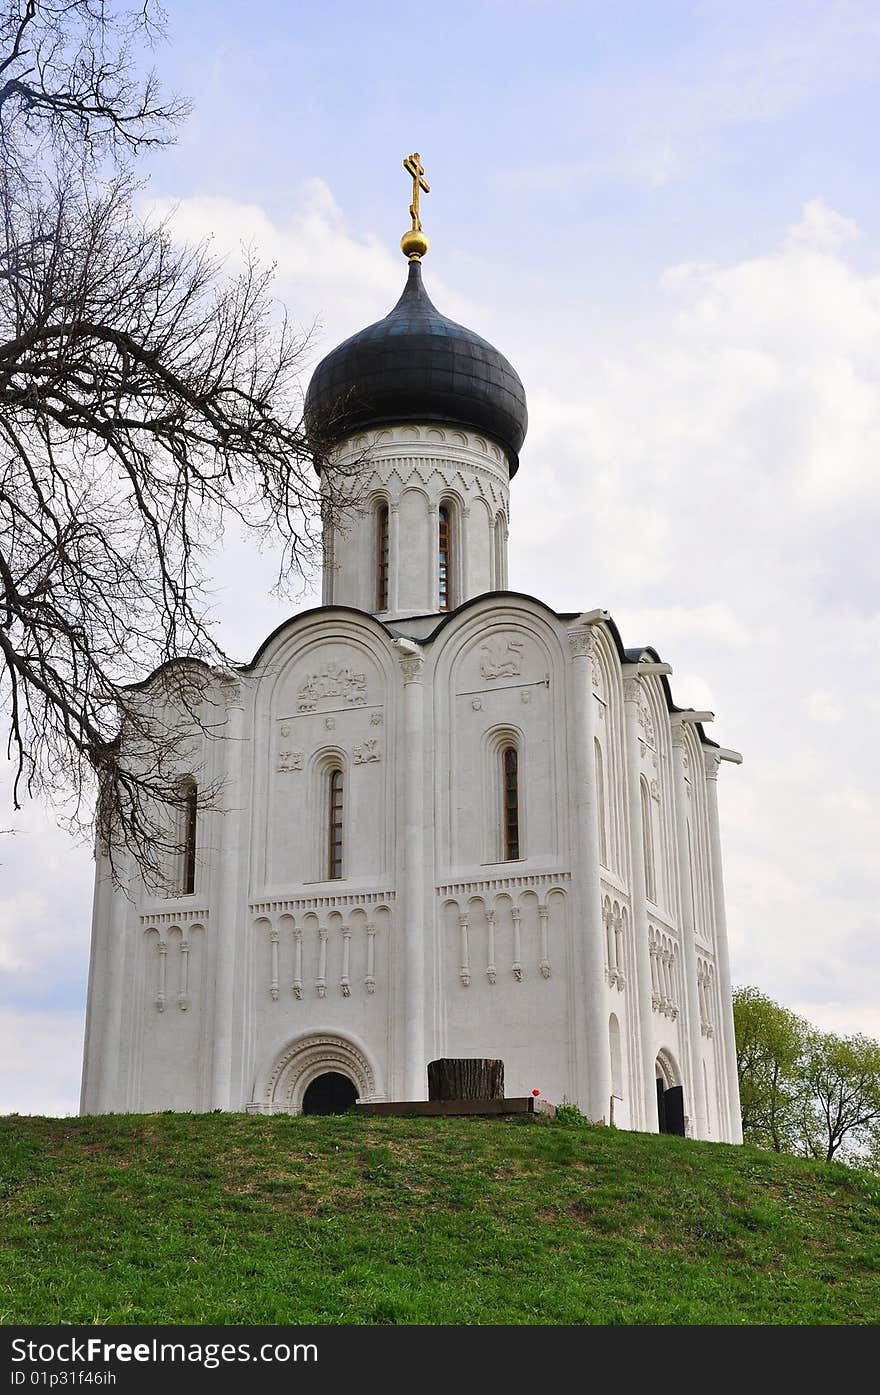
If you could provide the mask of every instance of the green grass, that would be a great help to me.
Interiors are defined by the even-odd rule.
[[[451,1119],[308,1118],[164,1114],[71,1119],[0,1117],[0,1319],[6,1323],[642,1324],[875,1323],[880,1319],[880,1181],[866,1173],[737,1147],[545,1122]]]

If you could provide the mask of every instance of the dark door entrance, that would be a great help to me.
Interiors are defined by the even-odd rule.
[[[685,1136],[685,1124],[683,1102],[683,1086],[667,1088],[663,1079],[658,1076],[656,1080],[659,1132]]]
[[[326,1072],[311,1082],[305,1091],[302,1112],[307,1115],[326,1115],[343,1113],[356,1102],[358,1096],[355,1086],[348,1077],[338,1072]]]

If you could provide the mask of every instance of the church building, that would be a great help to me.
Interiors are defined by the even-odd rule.
[[[288,618],[240,669],[205,671],[205,698],[223,726],[209,736],[195,723],[178,774],[189,793],[175,865],[161,896],[131,869],[126,885],[114,887],[105,853],[98,849],[81,1112],[161,1111],[323,1112],[361,1101],[425,1100],[429,1062],[447,1057],[503,1060],[507,1094],[574,1102],[592,1119],[631,1129],[739,1142],[741,1135],[716,783],[720,764],[741,759],[705,734],[713,715],[675,706],[668,666],[653,647],[627,646],[606,610],[558,613],[540,598],[508,590],[508,522],[527,425],[525,389],[501,352],[436,310],[423,284],[419,192],[428,190],[417,153],[403,162],[413,179],[412,227],[400,241],[409,266],[402,296],[388,315],[337,346],[315,369],[306,400],[306,423],[332,447],[315,461],[322,473],[358,460],[361,489],[357,507],[325,534],[322,605]]]

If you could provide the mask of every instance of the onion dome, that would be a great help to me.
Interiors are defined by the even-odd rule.
[[[347,339],[320,362],[312,377],[305,403],[305,423],[313,449],[319,454],[352,432],[390,425],[434,421],[479,432],[498,444],[506,453],[511,477],[516,471],[528,421],[525,394],[520,378],[506,358],[483,338],[439,313],[423,288],[420,257],[404,247],[410,259],[407,283],[399,300],[388,316]]]

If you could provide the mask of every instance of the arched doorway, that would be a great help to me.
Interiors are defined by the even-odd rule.
[[[336,1071],[329,1071],[321,1074],[311,1081],[304,1093],[302,1105],[302,1113],[308,1115],[322,1115],[341,1114],[354,1105],[358,1097],[355,1085],[346,1075]]]
[[[668,1055],[664,1050],[658,1057],[655,1063],[655,1071],[659,1132],[686,1136],[686,1131],[684,1110],[683,1085],[676,1083],[676,1072]]]
[[[341,1107],[346,1108],[357,1099],[366,1102],[385,1099],[385,1092],[377,1063],[365,1045],[355,1037],[338,1033],[311,1032],[295,1037],[264,1063],[255,1080],[251,1103],[247,1107],[249,1112],[298,1114],[303,1112],[306,1093],[311,1085],[321,1077],[331,1075],[342,1076],[352,1093]]]

